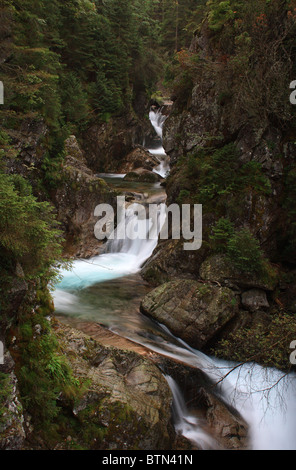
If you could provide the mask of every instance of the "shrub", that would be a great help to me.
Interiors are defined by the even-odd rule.
[[[32,417],[35,430],[50,438],[54,436],[59,424],[61,410],[59,401],[62,398],[71,405],[82,391],[80,382],[74,377],[68,361],[62,353],[58,341],[46,316],[52,313],[52,302],[48,293],[44,290],[38,292],[40,307],[33,316],[30,309],[21,318],[17,333],[18,345],[18,350],[14,358],[17,366],[16,371],[19,383],[22,404]]]
[[[230,1],[222,1],[224,2],[216,1],[211,1],[207,4],[211,7],[208,16],[209,28],[214,31],[220,31],[223,27],[226,22],[234,18],[235,14],[232,9]]]
[[[60,235],[53,213],[52,207],[49,203],[43,202],[38,202],[36,198],[32,195],[31,186],[20,176],[9,176],[0,172],[0,249],[5,250],[7,258],[20,260],[28,277],[33,276],[37,273],[40,275],[50,272],[51,268],[61,256]]]
[[[257,321],[248,326],[230,334],[228,339],[222,340],[213,352],[217,356],[227,360],[242,362],[256,362],[263,366],[281,369],[287,371],[291,370],[291,364],[289,358],[291,352],[290,347],[291,342],[295,340],[296,334],[296,327],[295,318],[285,313],[276,313],[271,317],[270,322]]]
[[[184,204],[186,200],[190,197],[190,191],[184,189],[182,190],[181,190],[177,199],[177,203],[181,205]]]
[[[260,248],[259,242],[256,240],[248,229],[242,229],[241,231],[235,232],[229,240],[227,247],[227,253],[230,259],[233,263],[236,268],[244,272],[262,274],[263,270],[264,262],[264,257],[262,252]]]
[[[230,220],[226,218],[220,218],[216,225],[213,227],[212,234],[210,238],[213,250],[218,253],[225,252],[230,239],[234,234],[234,227]]]

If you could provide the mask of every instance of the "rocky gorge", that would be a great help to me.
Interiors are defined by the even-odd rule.
[[[101,55],[105,42],[110,46],[102,62],[97,62],[97,50],[91,53],[95,59],[84,67],[88,75],[78,77],[78,67],[89,53],[72,46],[79,59],[75,65],[64,50],[65,72],[58,72],[62,88],[60,105],[53,85],[56,47],[63,49],[74,35],[58,40],[49,50],[26,46],[24,52],[35,59],[30,67],[20,64],[31,87],[29,103],[45,103],[34,95],[43,87],[34,71],[46,64],[41,80],[49,80],[52,94],[44,116],[30,110],[15,123],[19,111],[5,108],[0,139],[2,146],[0,184],[1,235],[0,244],[1,304],[0,337],[5,353],[0,369],[0,450],[181,450],[295,448],[295,374],[290,360],[291,344],[296,337],[295,314],[294,158],[295,152],[294,113],[282,96],[293,71],[293,12],[283,15],[281,1],[263,2],[264,20],[247,6],[210,1],[187,49],[178,49],[166,74],[167,97],[150,95],[141,80],[140,51],[125,37],[134,63],[128,87],[124,48],[114,60],[113,35],[108,36],[109,13],[104,24],[104,42],[100,43],[100,28],[91,25]],[[203,244],[198,251],[184,251],[184,240],[174,240],[170,224],[168,240],[158,239],[169,204],[203,204]],[[94,232],[97,204],[107,204],[116,209],[116,196],[124,196],[126,213],[123,225],[141,229],[145,236],[134,240],[97,240]],[[0,55],[6,75],[13,74],[10,29],[0,30],[5,46]],[[157,209],[157,238],[149,239],[148,205]],[[97,21],[103,21],[100,8],[87,3],[81,17],[90,22],[98,9]],[[18,83],[8,96],[23,104],[24,89]],[[264,27],[267,20],[279,36],[273,41]],[[148,218],[141,220],[133,207],[140,204]],[[64,105],[64,118],[53,113]],[[79,113],[69,106],[77,98]]]

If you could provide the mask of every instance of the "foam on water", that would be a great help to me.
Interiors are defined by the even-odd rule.
[[[277,370],[263,368],[255,364],[247,364],[240,367],[236,364],[211,358],[189,346],[181,340],[174,337],[166,327],[154,323],[149,319],[139,314],[135,317],[128,316],[123,318],[122,314],[116,312],[105,319],[104,324],[117,334],[121,335],[158,353],[202,370],[213,382],[219,384],[218,389],[223,399],[236,408],[250,426],[250,448],[254,450],[296,450],[296,374],[285,375]],[[151,225],[148,220],[138,220],[135,214],[128,212],[126,218],[122,223],[134,227],[139,226],[146,236],[133,240],[115,240],[108,242],[106,253],[89,260],[76,260],[71,271],[61,270],[62,279],[53,292],[56,310],[65,314],[72,314],[79,311],[80,315],[91,315],[99,321],[98,308],[92,305],[86,293],[81,300],[79,294],[85,292],[88,287],[130,275],[139,272],[144,263],[152,254],[158,243],[157,237],[149,239],[148,235]],[[205,432],[199,419],[188,412],[182,393],[175,381],[170,377],[166,377],[174,397],[175,430],[203,449],[217,448],[217,444],[212,437]],[[150,111],[150,119],[158,136],[162,139],[162,130],[165,117],[159,112]],[[149,151],[159,157],[160,165],[156,171],[165,172],[165,150],[160,147]],[[165,206],[160,205],[158,234],[165,221]]]

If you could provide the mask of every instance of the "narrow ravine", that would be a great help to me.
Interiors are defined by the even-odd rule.
[[[141,267],[152,254],[158,243],[157,238],[152,240],[147,238],[142,240],[109,241],[105,247],[105,252],[98,256],[89,260],[75,260],[72,271],[61,271],[62,280],[56,287],[54,294],[56,313],[68,318],[100,324],[118,335],[161,355],[173,359],[201,370],[214,382],[221,382],[218,389],[223,399],[236,408],[250,426],[250,446],[253,450],[268,449],[296,449],[295,437],[296,425],[294,417],[296,413],[296,401],[295,378],[293,374],[282,378],[283,374],[276,370],[262,368],[253,364],[245,365],[241,367],[211,358],[192,348],[179,339],[174,337],[165,327],[154,322],[139,312],[140,301],[151,288],[140,278]],[[174,408],[173,412],[176,430],[199,447],[206,449],[219,448],[213,438],[202,429],[196,416],[190,414],[183,398],[182,392],[171,377],[166,377],[174,397]],[[165,220],[165,193],[160,184],[141,184],[141,188],[123,180],[123,175],[101,175],[111,184],[120,189],[141,192],[144,196],[144,202],[154,201],[158,208],[160,230]],[[154,171],[165,177],[169,171],[169,162],[161,143],[163,126],[165,118],[160,111],[150,110],[150,120],[159,138],[159,146],[148,150],[158,158],[160,164]],[[135,215],[127,210],[125,224],[139,223]],[[143,225],[142,230],[148,233],[149,225],[147,221],[139,221]]]

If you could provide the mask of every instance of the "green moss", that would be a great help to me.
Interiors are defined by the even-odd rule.
[[[221,341],[212,353],[219,357],[228,360],[240,362],[256,362],[263,366],[271,367],[275,367],[281,370],[287,371],[291,370],[290,356],[291,352],[290,343],[296,339],[296,326],[294,316],[281,312],[274,312],[269,322],[256,320],[248,326],[237,330],[229,335],[228,339]]]
[[[1,373],[0,371],[0,429],[1,431],[1,426],[5,424],[7,421],[7,415],[9,412],[9,410],[7,406],[7,402],[9,402],[9,399],[12,394],[13,390],[13,385],[11,382],[11,378],[9,374]]]
[[[212,290],[210,285],[204,285],[206,286],[202,286],[198,288],[198,291],[201,296],[204,297],[210,294],[211,294]]]
[[[47,317],[52,311],[53,307],[51,298],[47,289],[37,291],[38,308],[33,315],[29,306],[23,314],[14,333],[17,338],[18,348],[12,351],[16,365],[16,373],[19,385],[21,401],[27,412],[31,415],[35,432],[41,433],[45,440],[52,440],[59,427],[59,420],[61,415],[60,398],[63,397],[65,403],[73,403],[83,392],[82,384],[73,375],[70,365],[61,350],[50,321]]]
[[[190,191],[184,189],[182,190],[181,190],[177,199],[177,203],[180,205],[185,204],[188,200],[190,197]]]

